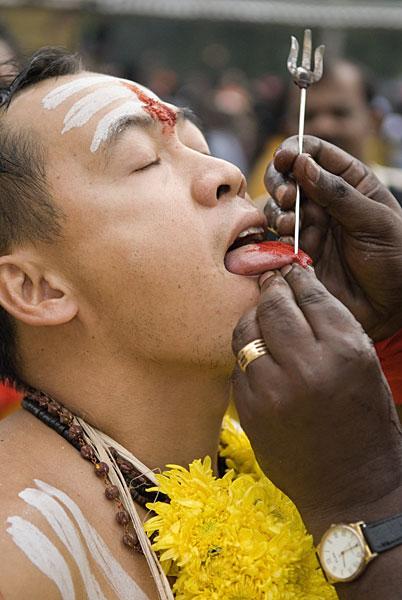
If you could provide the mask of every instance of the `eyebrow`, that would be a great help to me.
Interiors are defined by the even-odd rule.
[[[118,120],[113,126],[107,138],[102,144],[101,153],[105,158],[109,157],[112,150],[118,143],[125,133],[131,128],[135,127],[150,128],[158,123],[156,120],[149,115],[127,115]],[[188,109],[178,109],[176,115],[176,124],[180,123],[189,118],[189,113]]]

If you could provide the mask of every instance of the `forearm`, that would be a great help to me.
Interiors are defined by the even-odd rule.
[[[367,567],[360,577],[351,583],[342,583],[335,586],[340,600],[390,600],[400,600],[402,596],[402,545],[378,555]],[[348,523],[362,521],[368,523],[373,522],[402,513],[402,488],[399,488],[390,494],[376,502],[366,506],[357,503],[354,507],[344,511],[323,513],[305,511],[302,515],[309,530],[313,536],[316,547],[324,533],[332,523]]]

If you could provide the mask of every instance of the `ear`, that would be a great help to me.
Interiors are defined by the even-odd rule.
[[[78,305],[73,294],[61,276],[47,269],[27,253],[18,252],[0,258],[0,305],[14,318],[28,325],[37,326],[47,326],[64,324],[72,320],[78,313]]]

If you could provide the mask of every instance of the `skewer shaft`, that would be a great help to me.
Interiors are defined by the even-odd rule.
[[[301,88],[300,100],[299,119],[298,141],[299,145],[299,154],[303,153],[303,143],[304,129],[305,119],[306,97],[306,88]],[[300,218],[300,188],[298,184],[296,186],[295,218],[294,243],[294,253],[298,255],[299,247]]]

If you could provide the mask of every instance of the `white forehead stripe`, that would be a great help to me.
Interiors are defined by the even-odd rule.
[[[111,111],[100,120],[95,131],[90,148],[93,153],[97,151],[101,143],[105,141],[109,136],[113,128],[116,127],[121,119],[127,116],[136,116],[147,115],[147,114],[143,107],[144,106],[135,96],[135,99],[128,101]]]
[[[84,125],[98,112],[116,100],[123,98],[133,97],[133,92],[126,87],[121,85],[110,85],[112,86],[102,87],[86,95],[74,104],[67,113],[64,119],[64,127],[61,134],[63,134],[74,128],[80,127]]]
[[[71,96],[80,91],[96,84],[108,82],[117,78],[105,75],[100,75],[98,76],[92,76],[84,77],[71,81],[56,88],[51,91],[43,98],[42,103],[44,107],[49,110],[56,108],[67,99]]]
[[[103,85],[82,97],[73,104],[64,117],[62,134],[84,125],[97,113],[117,100],[131,98],[130,100],[111,110],[98,122],[90,147],[92,153],[96,152],[101,144],[108,138],[113,128],[117,126],[122,118],[129,116],[150,116],[146,109],[149,100],[155,100],[176,111],[177,108],[162,102],[151,90],[135,82],[106,75],[93,75],[79,78],[57,87],[48,93],[42,100],[42,104],[46,110],[53,110],[76,93],[99,84]],[[140,99],[142,92],[146,98]]]

